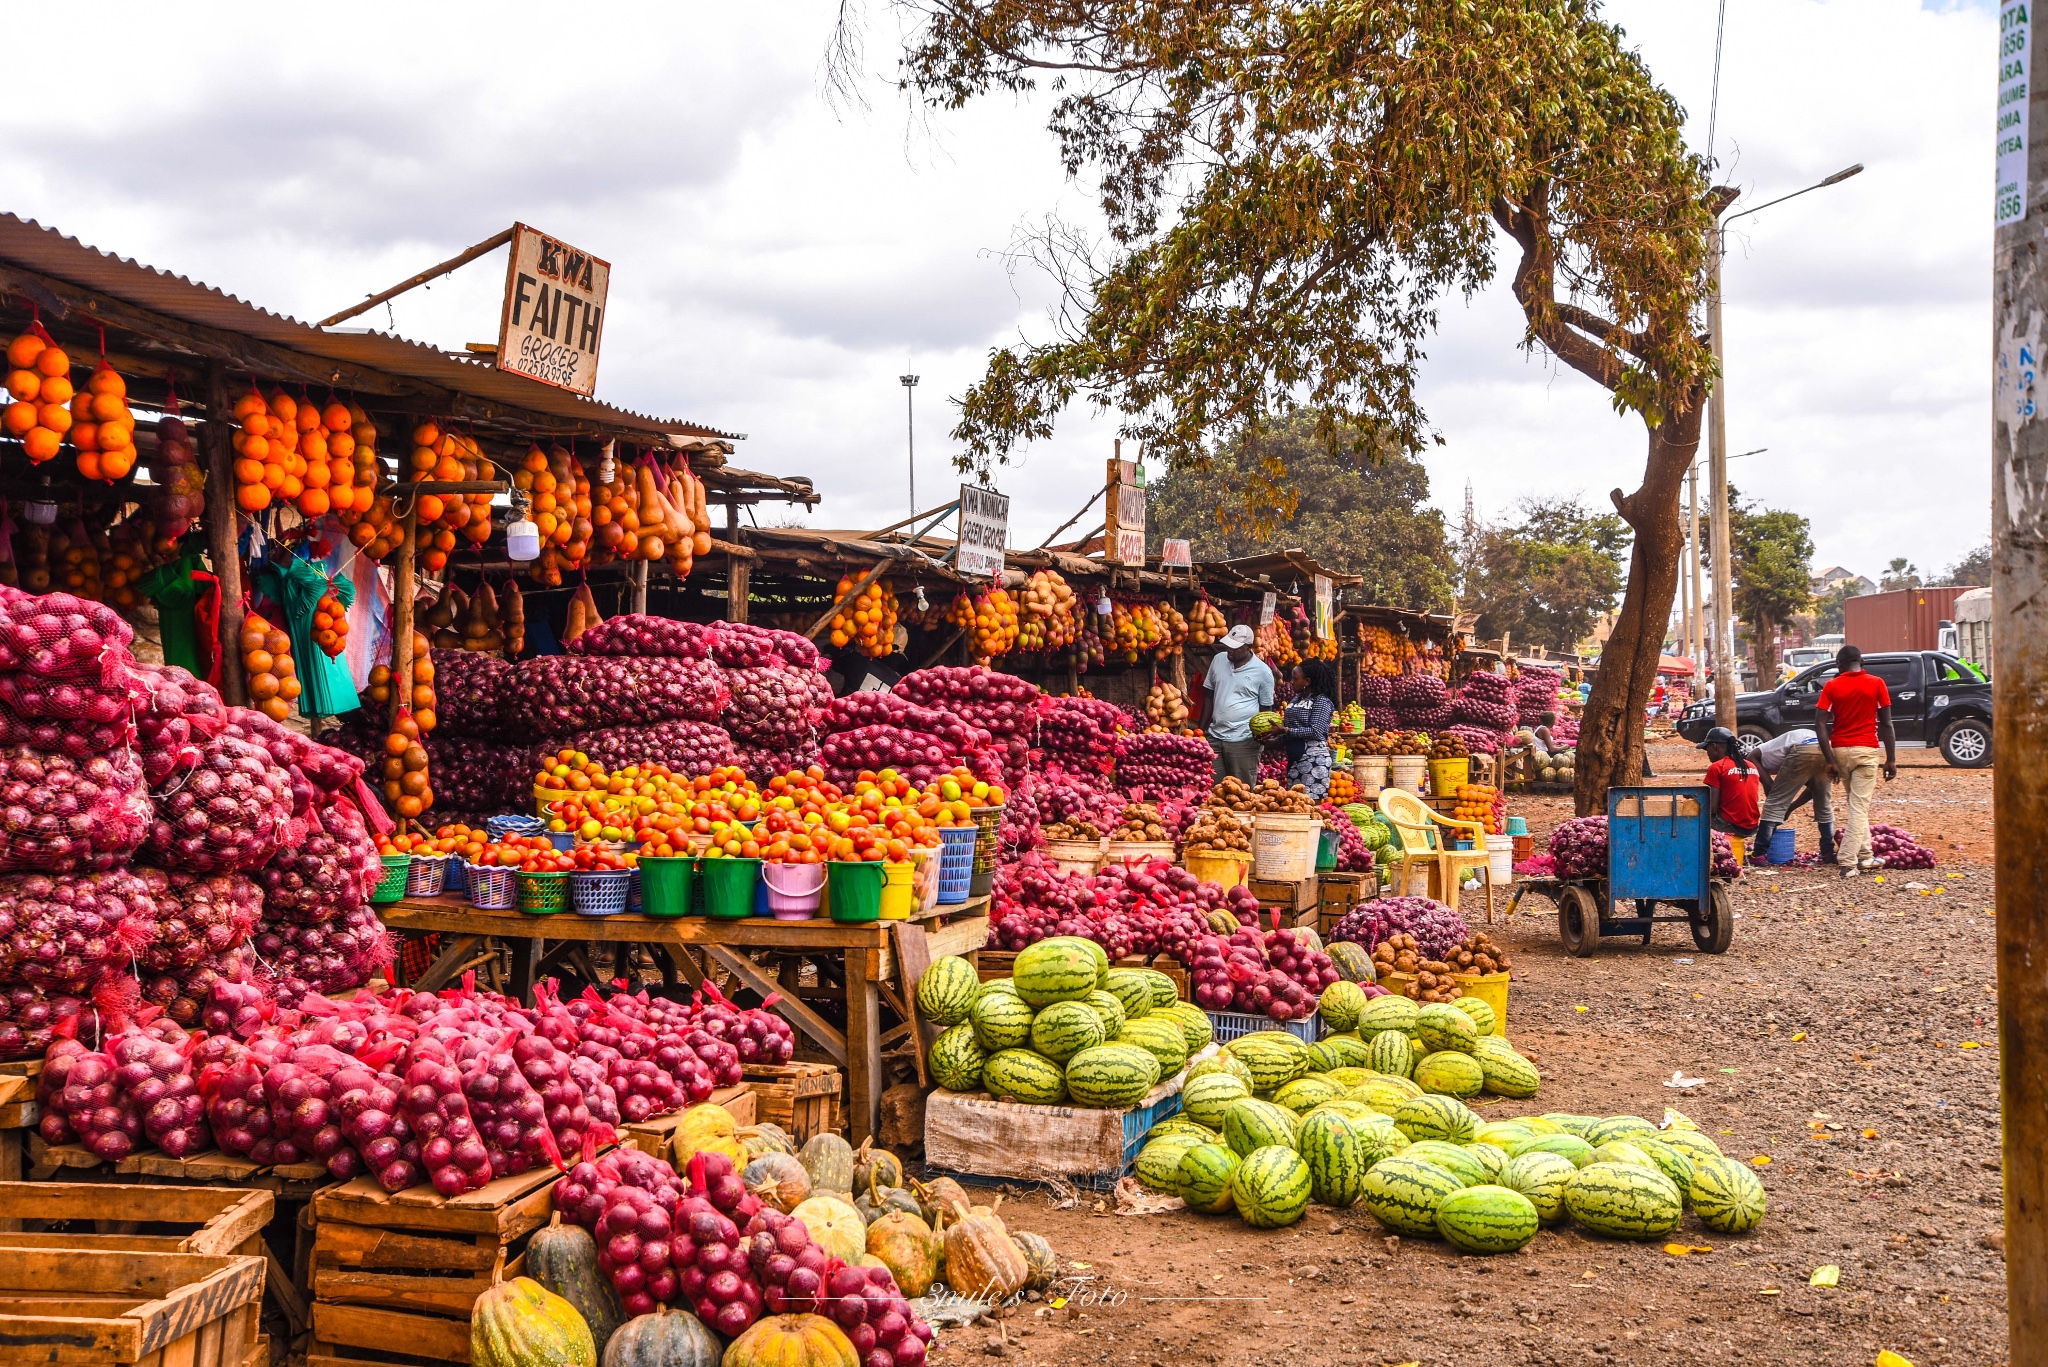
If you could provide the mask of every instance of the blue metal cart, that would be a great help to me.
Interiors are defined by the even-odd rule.
[[[1647,945],[1656,923],[1685,923],[1701,952],[1722,954],[1731,943],[1734,914],[1727,884],[1712,877],[1712,852],[1706,787],[1614,787],[1608,791],[1609,865],[1604,878],[1529,880],[1527,888],[1551,897],[1557,904],[1560,936],[1567,951],[1577,957],[1595,954],[1604,939],[1638,934]],[[1660,904],[1674,914],[1657,915]]]

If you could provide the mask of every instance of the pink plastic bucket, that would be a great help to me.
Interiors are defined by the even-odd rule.
[[[763,863],[760,875],[766,886],[768,905],[776,920],[810,920],[819,909],[826,880],[826,867],[822,864],[797,864]]]

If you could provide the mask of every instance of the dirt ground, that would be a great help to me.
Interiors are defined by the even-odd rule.
[[[1066,1305],[1020,1304],[994,1325],[945,1331],[939,1362],[998,1356],[1033,1364],[1104,1363],[1145,1367],[1222,1363],[1496,1365],[1705,1362],[1870,1364],[1887,1348],[1917,1364],[1994,1364],[2007,1360],[2001,1217],[1990,831],[1990,771],[1950,770],[1933,751],[1905,751],[1899,780],[1880,789],[1877,817],[1914,831],[1943,858],[1940,869],[1842,881],[1830,871],[1750,872],[1736,888],[1737,930],[1726,956],[1697,955],[1683,926],[1660,926],[1651,945],[1610,942],[1595,959],[1573,960],[1560,951],[1551,904],[1535,897],[1493,934],[1517,956],[1508,1031],[1544,1072],[1538,1099],[1481,1106],[1489,1117],[1555,1111],[1660,1117],[1668,1105],[1688,1114],[1731,1155],[1757,1163],[1771,1202],[1761,1230],[1743,1239],[1711,1235],[1690,1218],[1675,1237],[1694,1251],[1598,1240],[1569,1226],[1543,1233],[1518,1255],[1478,1259],[1431,1241],[1389,1239],[1367,1213],[1315,1207],[1292,1229],[1254,1232],[1230,1216],[1117,1216],[1090,1196],[1062,1210],[1042,1191],[1019,1193],[1002,1206],[1013,1227],[1043,1232],[1067,1261]],[[1568,799],[1520,798],[1509,806],[1542,831],[1570,814]],[[1671,782],[1703,767],[1689,746],[1661,744],[1652,761]],[[1836,1288],[1809,1285],[1816,1268],[1839,1267]],[[1814,848],[1810,814],[1800,814],[1799,847]]]

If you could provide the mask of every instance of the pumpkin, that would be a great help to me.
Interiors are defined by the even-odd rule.
[[[524,1270],[544,1288],[568,1301],[584,1319],[598,1351],[603,1354],[608,1341],[627,1319],[616,1290],[598,1268],[598,1248],[591,1233],[575,1225],[563,1225],[559,1210],[553,1214],[550,1224],[532,1235],[524,1256]]]
[[[854,1189],[854,1161],[851,1146],[837,1133],[824,1132],[811,1137],[798,1152],[799,1160],[810,1175],[814,1188],[823,1191],[845,1194],[849,1200]]]
[[[619,1329],[603,1352],[602,1367],[720,1367],[723,1347],[718,1339],[694,1314],[664,1307],[654,1313],[636,1317]]]
[[[843,1331],[827,1318],[812,1314],[766,1316],[731,1342],[723,1356],[723,1367],[861,1367],[861,1356]]]
[[[742,1176],[747,1189],[764,1203],[783,1213],[790,1212],[812,1195],[812,1181],[801,1163],[794,1157],[784,1153],[774,1152],[757,1157],[747,1165]]]
[[[849,1202],[830,1194],[820,1194],[803,1202],[788,1213],[804,1223],[814,1241],[829,1255],[849,1264],[855,1263],[866,1248],[866,1223]]]
[[[902,1188],[905,1180],[902,1164],[897,1155],[887,1149],[874,1149],[871,1135],[863,1143],[854,1160],[854,1189],[865,1191],[881,1188]]]
[[[977,1301],[1002,1301],[1024,1289],[1032,1272],[1022,1252],[1009,1236],[1000,1218],[992,1210],[987,1214],[972,1214],[964,1204],[956,1207],[956,1220],[945,1231],[946,1271],[949,1286],[958,1296]]]
[[[477,1367],[597,1367],[597,1353],[590,1328],[572,1304],[528,1277],[521,1277],[494,1285],[479,1296],[471,1313],[471,1361]]]
[[[758,1157],[768,1153],[784,1153],[795,1156],[797,1146],[785,1130],[772,1123],[765,1122],[738,1129],[736,1136],[750,1158]]]
[[[898,1211],[884,1214],[867,1228],[867,1251],[888,1267],[903,1295],[910,1298],[922,1296],[937,1278],[941,1240],[919,1216]]]
[[[865,1191],[854,1200],[853,1205],[870,1226],[882,1216],[893,1211],[899,1211],[922,1218],[923,1210],[916,1198],[908,1189],[899,1187],[890,1189]]]
[[[730,1113],[718,1105],[707,1103],[686,1109],[674,1132],[671,1159],[677,1172],[686,1172],[691,1158],[699,1152],[722,1153],[730,1159],[736,1172],[746,1167],[747,1157],[737,1138],[737,1127]]]
[[[956,1207],[966,1208],[970,1199],[958,1182],[949,1177],[941,1177],[928,1184],[913,1184],[913,1189],[920,1201],[922,1217],[936,1230],[952,1218]]]
[[[1027,1283],[1027,1289],[1042,1290],[1048,1287],[1057,1276],[1057,1257],[1049,1242],[1041,1235],[1029,1231],[1011,1234],[1012,1240],[1022,1254],[1030,1270],[1030,1277]]]

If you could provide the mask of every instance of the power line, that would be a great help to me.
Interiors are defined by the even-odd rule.
[[[1721,69],[1726,6],[1726,0],[1720,0],[1717,16],[1715,53],[1710,101],[1710,118],[1707,151],[1707,159],[1710,169],[1715,163],[1715,144],[1718,108],[1718,91]]]

